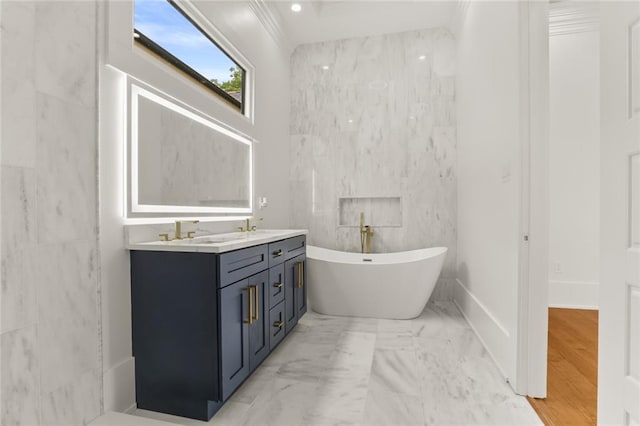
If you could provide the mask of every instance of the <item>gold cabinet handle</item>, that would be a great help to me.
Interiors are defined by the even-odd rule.
[[[279,257],[283,255],[283,250],[281,249],[278,250],[271,253],[275,256],[273,257]]]
[[[252,286],[255,292],[255,313],[254,320],[259,320],[259,288],[256,284],[256,286]]]
[[[283,283],[279,282],[278,283],[274,283],[273,286],[273,287],[277,288],[281,288],[285,285]]]
[[[304,276],[304,271],[303,262],[297,262],[298,276],[297,285],[296,283],[297,288],[302,288],[304,284],[304,279],[303,274]]]
[[[250,286],[245,288],[244,287],[243,291],[247,291],[248,295],[248,319],[243,322],[250,325],[253,323],[253,315],[252,317],[253,310],[253,300],[252,286]]]
[[[274,322],[273,326],[280,329],[284,326],[284,322],[282,321],[277,321],[275,322]]]

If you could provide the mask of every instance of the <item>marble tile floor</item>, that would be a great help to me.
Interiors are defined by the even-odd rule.
[[[412,320],[385,320],[326,316],[308,312],[287,339],[276,349],[208,423],[216,425],[467,425],[529,425],[542,423],[525,398],[515,394],[501,376],[492,360],[453,302],[430,302],[420,317]],[[203,422],[141,410],[136,410],[136,415],[184,425],[199,425]]]

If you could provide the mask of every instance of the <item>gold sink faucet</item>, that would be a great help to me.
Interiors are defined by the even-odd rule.
[[[249,232],[254,231],[257,229],[256,225],[251,225],[251,220],[254,219],[260,221],[264,219],[261,217],[256,218],[254,217],[250,217],[246,219],[245,220],[245,227],[239,226],[241,227],[238,227],[239,232]]]
[[[361,252],[364,253],[371,253],[371,240],[373,235],[373,231],[370,225],[364,225],[364,212],[360,212],[360,230]]]
[[[181,226],[184,223],[189,223],[196,224],[200,222],[197,220],[187,221],[183,221],[177,220],[176,222],[175,220],[175,225],[174,240],[181,240],[183,239],[182,235]],[[185,237],[189,239],[192,238],[195,233],[195,231],[191,231],[187,233],[187,237]]]

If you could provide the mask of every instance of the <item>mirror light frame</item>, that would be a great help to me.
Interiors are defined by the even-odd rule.
[[[148,87],[144,88],[142,83],[134,82],[129,77],[126,86],[128,108],[125,109],[125,118],[128,123],[124,164],[125,164],[125,186],[124,191],[126,211],[124,213],[126,219],[193,216],[220,216],[232,214],[236,215],[240,214],[251,215],[253,211],[253,194],[254,190],[253,173],[253,140],[247,136],[231,128],[167,95]],[[189,206],[141,204],[138,198],[139,185],[138,168],[138,109],[140,96],[169,109],[230,138],[238,142],[247,145],[249,149],[249,166],[248,177],[249,192],[248,207]]]

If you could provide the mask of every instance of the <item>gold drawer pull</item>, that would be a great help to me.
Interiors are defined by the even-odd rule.
[[[283,250],[281,249],[278,250],[271,253],[275,256],[273,257],[279,257],[283,255]]]
[[[283,283],[279,282],[278,283],[274,283],[273,286],[273,287],[277,288],[281,288],[285,285]]]
[[[256,286],[252,286],[255,292],[255,315],[253,318],[255,321],[259,320],[259,290],[257,284]]]
[[[252,313],[253,309],[253,299],[252,286],[250,286],[243,289],[243,291],[248,291],[248,319],[243,322],[250,325],[253,323],[253,317]]]
[[[273,326],[280,329],[284,326],[284,322],[282,321],[277,321],[275,322],[274,322]]]

